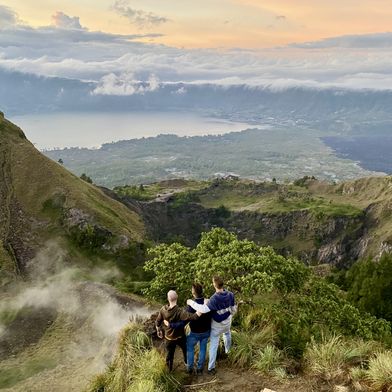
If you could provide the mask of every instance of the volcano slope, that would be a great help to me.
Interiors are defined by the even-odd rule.
[[[52,391],[82,390],[88,381],[89,376],[105,365],[107,358],[111,356],[116,334],[132,315],[146,315],[149,311],[140,300],[120,295],[111,287],[104,283],[125,270],[132,270],[143,255],[145,228],[137,210],[131,209],[105,195],[101,190],[71,174],[59,164],[46,158],[27,140],[21,129],[5,119],[1,112],[0,117],[0,387],[7,390]]]

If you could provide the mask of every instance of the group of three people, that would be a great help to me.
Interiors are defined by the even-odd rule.
[[[166,362],[170,371],[173,369],[174,357],[176,346],[179,346],[182,350],[188,373],[193,374],[194,370],[194,359],[195,347],[199,342],[199,355],[196,368],[197,374],[202,374],[206,357],[208,339],[210,339],[208,370],[208,374],[215,374],[215,367],[220,338],[223,334],[223,339],[226,353],[229,352],[231,345],[231,327],[232,317],[237,310],[233,293],[224,289],[224,283],[221,277],[216,276],[212,279],[215,290],[214,295],[208,300],[203,297],[203,287],[198,283],[192,284],[192,293],[194,300],[188,299],[187,304],[188,306],[186,310],[181,308],[177,305],[178,294],[173,290],[169,291],[167,296],[169,304],[162,307],[158,315],[155,323],[157,331],[158,337],[165,338],[167,355]],[[185,333],[185,326],[189,321],[190,332],[187,336]]]

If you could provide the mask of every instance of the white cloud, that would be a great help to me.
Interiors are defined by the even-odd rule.
[[[134,24],[141,28],[154,26],[159,25],[165,23],[169,21],[169,19],[163,16],[160,16],[154,13],[136,9],[132,8],[127,0],[116,0],[111,8],[120,15],[128,19],[130,23]]]
[[[69,16],[64,13],[60,11],[56,12],[52,17],[52,20],[55,26],[59,28],[74,29],[82,29],[82,27],[80,23],[80,18],[75,16],[73,17]]]
[[[6,6],[0,5],[0,28],[9,27],[9,26],[13,26],[19,23],[20,21],[16,13],[10,8]]]
[[[103,76],[99,82],[97,87],[92,91],[92,94],[97,95],[107,95],[128,96],[136,94],[143,94],[149,92],[153,92],[159,88],[159,81],[155,75],[150,75],[148,81],[143,83],[143,82],[136,80],[134,74],[125,73],[118,75],[111,73],[110,74]]]
[[[92,81],[98,83],[93,93],[97,95],[128,95],[148,93],[167,83],[184,83],[185,87],[179,86],[178,94],[186,93],[186,84],[214,83],[220,85],[244,84],[253,87],[266,87],[273,89],[300,87],[323,89],[330,88],[392,90],[392,33],[339,37],[318,42],[264,50],[224,50],[202,49],[188,50],[161,45],[149,44],[138,41],[142,38],[159,36],[159,34],[131,35],[111,34],[98,31],[91,31],[83,27],[78,17],[71,17],[59,11],[54,17],[55,25],[35,28],[21,24],[17,15],[10,8],[0,7],[0,21],[7,20],[7,26],[0,27],[0,68],[45,76],[54,76]],[[129,3],[121,3],[124,8]]]

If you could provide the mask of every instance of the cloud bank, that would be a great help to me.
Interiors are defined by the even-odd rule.
[[[286,47],[261,50],[242,50],[196,49],[190,50],[144,42],[160,36],[159,32],[147,34],[123,35],[90,30],[75,16],[71,16],[59,11],[52,17],[52,25],[35,28],[22,23],[14,10],[0,6],[0,66],[3,70],[23,72],[48,77],[58,77],[92,82],[96,85],[89,93],[93,95],[133,95],[154,91],[167,84],[181,83],[187,84],[245,85],[251,87],[266,87],[279,90],[294,87],[321,89],[337,88],[359,90],[363,89],[392,90],[392,33],[345,36],[327,39],[316,42],[294,44]],[[144,11],[134,10],[126,0],[116,0],[111,12],[120,13],[132,22],[141,25],[158,26],[167,19]],[[286,20],[282,14],[278,20]]]

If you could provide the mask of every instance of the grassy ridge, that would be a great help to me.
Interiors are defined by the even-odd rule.
[[[36,216],[41,216],[44,203],[56,195],[63,195],[65,199],[65,208],[71,208],[75,207],[92,214],[103,225],[114,232],[126,234],[137,240],[142,240],[144,231],[143,225],[137,214],[131,211],[121,204],[109,198],[94,186],[83,181],[63,168],[60,164],[52,161],[39,152],[28,140],[24,138],[21,130],[10,122],[5,120],[0,123],[0,143],[10,150],[12,183],[15,195],[29,214]]]

